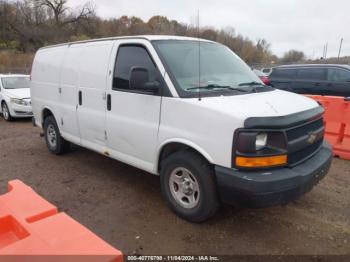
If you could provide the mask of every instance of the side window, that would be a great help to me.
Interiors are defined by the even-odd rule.
[[[158,80],[158,71],[154,63],[146,49],[144,47],[136,45],[127,45],[119,47],[117,56],[116,61],[114,72],[113,83],[113,89],[131,90],[130,87],[130,75],[132,68],[138,67],[142,67],[148,69],[149,79],[150,82]]]
[[[328,71],[328,81],[335,82],[349,82],[350,80],[350,71],[343,70],[341,69],[333,68],[329,68]]]
[[[303,69],[299,69],[297,74],[297,78],[299,79],[308,80],[317,80],[319,81],[326,80],[326,69],[322,68],[305,68]]]
[[[279,78],[294,79],[296,74],[296,70],[294,69],[274,69],[272,72],[271,77]]]

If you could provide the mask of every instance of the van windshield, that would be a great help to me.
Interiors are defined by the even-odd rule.
[[[3,88],[8,89],[17,89],[30,88],[30,82],[29,77],[2,77],[1,80]]]
[[[212,42],[180,40],[158,40],[152,42],[176,85],[179,93],[186,96],[193,94],[200,92],[204,93],[245,93],[254,92],[259,88],[264,87],[263,83],[245,63],[226,46]]]

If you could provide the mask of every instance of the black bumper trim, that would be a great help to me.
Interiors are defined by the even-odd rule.
[[[217,166],[215,168],[218,187],[220,196],[223,202],[238,206],[257,208],[273,206],[286,204],[298,198],[312,189],[328,172],[331,165],[333,155],[331,148],[328,143],[324,142],[317,154],[300,164],[292,168],[288,167],[261,171],[243,171]]]

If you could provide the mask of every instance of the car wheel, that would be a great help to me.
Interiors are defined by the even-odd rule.
[[[10,112],[8,107],[6,103],[7,102],[3,102],[2,107],[2,112],[3,118],[7,121],[12,121],[13,119]]]
[[[161,185],[162,193],[169,206],[172,211],[182,218],[191,222],[200,223],[210,218],[215,214],[219,207],[219,200],[216,187],[215,176],[213,169],[206,160],[199,155],[191,151],[186,150],[174,153],[161,162]]]
[[[59,155],[66,153],[70,150],[70,143],[64,139],[61,135],[55,119],[53,116],[49,116],[45,118],[44,123],[44,134],[47,146],[50,152],[54,154]]]

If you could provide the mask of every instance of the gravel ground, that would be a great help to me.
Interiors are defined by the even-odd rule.
[[[198,225],[181,220],[169,211],[161,197],[158,177],[152,175],[90,151],[78,147],[66,155],[58,157],[49,153],[43,139],[39,135],[41,130],[31,126],[30,120],[23,120],[7,123],[0,119],[0,193],[5,193],[8,180],[20,179],[48,200],[111,244],[127,254],[165,254],[245,255],[249,254],[262,255],[272,254],[276,255],[295,254],[332,255],[341,254],[350,255],[350,161],[335,159],[330,172],[326,178],[308,194],[287,206],[256,210],[246,209],[239,210],[229,206],[223,207],[216,217],[205,223]]]

